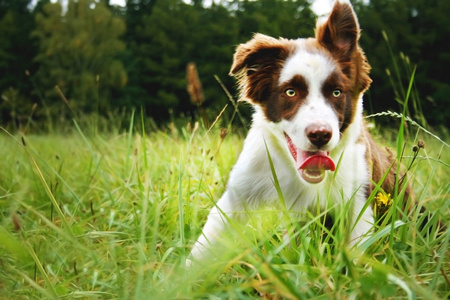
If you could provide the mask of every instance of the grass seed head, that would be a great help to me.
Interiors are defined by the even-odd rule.
[[[192,63],[188,63],[187,68],[186,74],[187,84],[187,92],[189,93],[190,97],[192,103],[198,106],[201,106],[204,101],[204,95],[202,86],[200,81],[195,63],[191,62]]]

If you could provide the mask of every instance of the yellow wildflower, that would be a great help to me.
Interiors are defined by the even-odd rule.
[[[387,206],[392,204],[392,200],[391,195],[390,193],[386,195],[386,194],[382,192],[378,192],[377,196],[374,198],[377,200],[377,204],[380,205]]]
[[[387,210],[392,204],[393,201],[390,193],[386,194],[385,192],[379,191],[375,197],[374,209],[374,213],[376,216],[378,212],[380,215],[384,214]]]

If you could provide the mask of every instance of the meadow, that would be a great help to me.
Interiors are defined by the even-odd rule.
[[[403,214],[398,195],[389,195],[390,206],[372,238],[354,250],[345,246],[346,227],[345,208],[335,217],[335,225],[330,229],[324,228],[323,213],[302,215],[302,222],[294,222],[282,211],[266,210],[254,213],[249,224],[233,224],[228,235],[222,238],[215,257],[186,269],[185,260],[202,227],[209,211],[224,190],[229,173],[240,152],[246,129],[236,129],[220,122],[210,129],[184,120],[161,128],[149,130],[145,118],[131,123],[128,130],[93,131],[91,126],[74,122],[70,130],[42,135],[25,135],[13,134],[2,128],[0,134],[0,299],[307,299],[448,299],[450,295],[450,274],[449,229],[440,229],[439,218],[442,224],[450,224],[450,151],[448,131],[432,133],[412,122],[398,118],[399,127],[387,128],[375,125],[372,130],[378,141],[400,151],[398,156],[407,172],[417,202],[409,212]],[[387,112],[387,116],[375,116],[367,120],[376,123],[378,118],[396,118],[395,114]],[[424,215],[419,213],[421,206],[428,208]],[[368,199],[375,203],[378,196],[374,194]],[[423,228],[422,222],[427,215],[430,219]],[[287,241],[285,231],[290,233]]]

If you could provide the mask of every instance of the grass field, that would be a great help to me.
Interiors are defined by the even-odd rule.
[[[130,130],[122,133],[88,134],[89,129],[75,126],[69,134],[28,135],[23,137],[1,130],[0,138],[0,299],[255,299],[448,299],[450,295],[450,273],[449,230],[439,236],[436,229],[438,216],[444,224],[449,224],[450,188],[450,152],[448,132],[440,133],[440,139],[409,123],[408,128],[397,145],[397,129],[375,129],[374,133],[380,142],[388,144],[395,150],[404,148],[402,162],[409,170],[409,175],[418,203],[415,210],[402,217],[396,208],[396,196],[385,223],[381,224],[373,237],[362,246],[367,249],[363,255],[356,249],[347,249],[339,237],[344,236],[345,220],[337,218],[336,225],[328,233],[324,230],[320,217],[307,216],[302,224],[287,224],[279,212],[269,210],[255,213],[250,224],[238,226],[220,242],[219,258],[185,269],[185,259],[199,234],[209,211],[224,190],[228,174],[239,154],[244,134],[230,132],[226,135],[217,128],[208,131],[190,124],[149,132]],[[417,213],[422,204],[434,215],[422,231],[418,225],[424,217]],[[411,149],[421,140],[425,141],[425,148],[415,152]],[[292,231],[290,244],[282,238],[286,228]],[[386,221],[399,216],[400,221],[390,223]]]

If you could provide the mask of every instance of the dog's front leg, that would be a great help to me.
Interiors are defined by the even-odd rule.
[[[210,254],[210,249],[217,241],[229,224],[229,221],[234,220],[244,221],[246,218],[243,205],[238,201],[234,201],[233,197],[231,197],[231,193],[228,191],[220,198],[215,207],[213,207],[208,216],[207,221],[203,228],[202,233],[193,247],[190,255],[190,259],[188,259],[186,264],[189,266],[194,261],[201,260]]]
[[[359,219],[357,219],[361,212],[364,208],[365,204],[365,198],[361,197],[361,199],[359,199],[355,202],[353,212],[353,229],[350,235],[350,240],[349,244],[352,246],[357,244],[361,245],[365,241],[368,239],[373,232],[374,220],[373,212],[370,205],[367,207]]]

